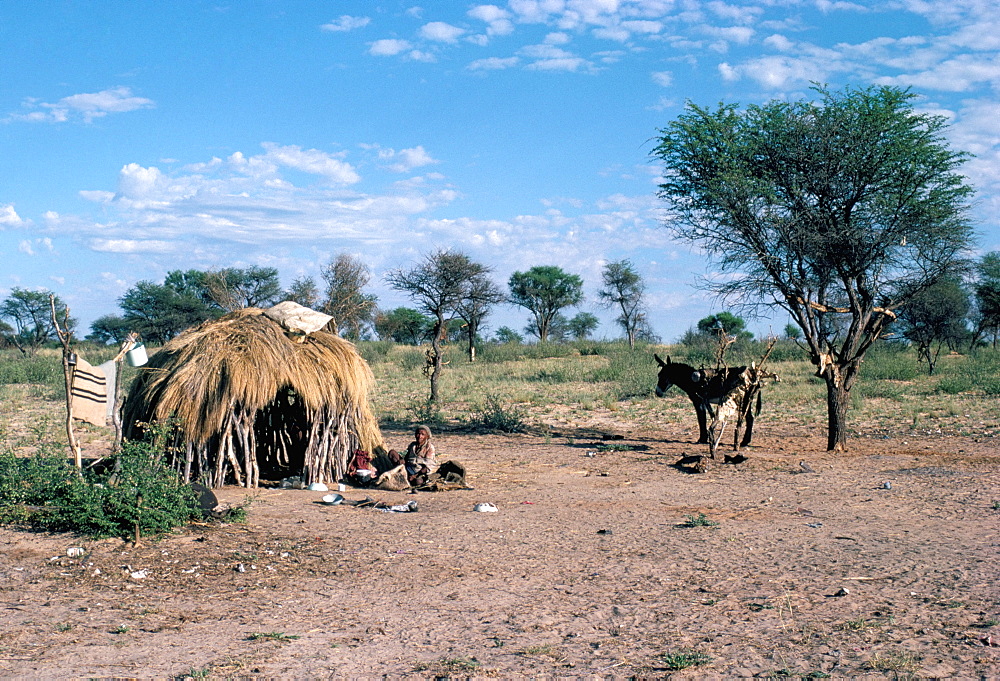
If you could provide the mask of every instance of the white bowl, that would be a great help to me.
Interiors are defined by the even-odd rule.
[[[331,505],[338,505],[344,501],[344,497],[339,494],[330,494],[322,496],[322,500],[324,504]]]

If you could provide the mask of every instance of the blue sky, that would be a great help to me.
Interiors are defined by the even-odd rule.
[[[698,278],[713,273],[709,261],[670,238],[655,197],[658,169],[648,158],[656,131],[678,115],[687,99],[699,104],[806,98],[811,80],[840,87],[890,84],[913,88],[919,108],[949,117],[951,144],[976,155],[965,170],[978,191],[974,214],[983,252],[1000,248],[1000,16],[994,0],[753,0],[745,2],[686,0],[512,0],[490,4],[447,2],[183,1],[168,2],[0,0],[0,298],[14,286],[58,292],[83,324],[118,310],[117,299],[138,280],[160,281],[172,269],[266,266],[278,268],[285,286],[345,252],[358,256],[374,273],[370,289],[384,309],[412,303],[382,282],[387,270],[410,266],[437,247],[455,248],[494,268],[497,282],[535,265],[557,265],[584,278],[587,299],[580,308],[603,319],[597,336],[618,337],[612,315],[595,304],[605,262],[629,258],[647,281],[653,329],[669,342],[720,306],[694,287]],[[526,310],[504,307],[487,322],[521,329],[528,321]],[[768,322],[751,325],[766,334]]]

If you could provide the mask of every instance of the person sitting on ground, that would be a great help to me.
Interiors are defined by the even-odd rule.
[[[421,425],[414,430],[414,441],[409,444],[405,453],[402,457],[394,450],[390,451],[390,456],[394,456],[396,461],[405,465],[408,480],[411,486],[418,487],[426,484],[430,475],[435,472],[438,467],[434,445],[431,441],[431,431],[427,426]]]
[[[365,487],[372,483],[377,476],[377,472],[371,458],[370,454],[363,450],[356,450],[353,455],[348,465],[346,474],[348,481],[357,486]]]

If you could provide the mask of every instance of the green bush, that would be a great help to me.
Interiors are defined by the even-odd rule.
[[[610,392],[611,396],[619,400],[634,397],[645,397],[653,394],[657,379],[658,367],[649,348],[631,350],[627,345],[621,345],[616,351],[609,353],[607,366],[595,370],[592,377],[594,381],[611,383]]]
[[[880,343],[873,346],[866,354],[860,373],[861,381],[887,380],[908,381],[912,380],[922,373],[915,353],[907,346],[896,343]]]
[[[82,477],[64,456],[15,457],[9,450],[0,456],[0,522],[25,522],[38,529],[73,532],[93,537],[119,537],[125,539],[133,537],[137,527],[143,536],[160,534],[200,516],[196,495],[190,486],[182,483],[176,473],[163,464],[162,452],[145,442],[126,442],[112,465],[100,471],[84,471]]]
[[[474,412],[471,421],[473,425],[488,431],[511,433],[524,432],[527,427],[525,421],[528,412],[522,407],[505,403],[498,395],[490,393],[486,395],[482,404]]]
[[[393,341],[360,341],[355,344],[358,352],[365,361],[370,365],[374,365],[387,360],[389,354],[396,345]]]

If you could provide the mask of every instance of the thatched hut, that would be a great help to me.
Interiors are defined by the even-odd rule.
[[[123,408],[124,437],[135,440],[153,424],[171,424],[166,430],[171,462],[184,478],[219,488],[229,480],[246,487],[257,487],[261,481],[301,475],[304,483],[339,481],[354,450],[379,451],[384,443],[367,399],[375,381],[369,367],[351,343],[329,332],[294,333],[267,315],[269,311],[249,307],[185,331],[153,355],[132,386]]]

